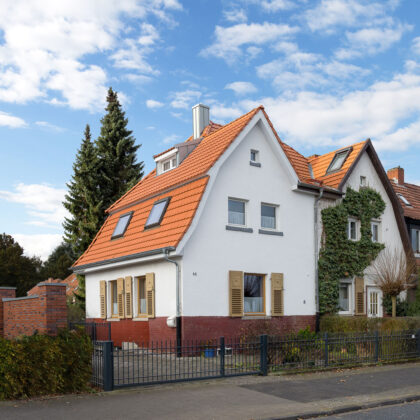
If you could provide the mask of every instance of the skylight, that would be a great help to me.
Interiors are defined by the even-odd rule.
[[[345,149],[347,150],[343,150],[336,153],[330,165],[327,170],[327,174],[329,172],[333,172],[338,170],[341,169],[350,151],[350,149]]]
[[[398,194],[399,198],[402,200],[405,205],[411,206],[411,204],[402,194]]]
[[[115,228],[113,233],[111,239],[115,239],[121,237],[123,237],[126,230],[133,214],[133,212],[131,212],[125,214],[121,216],[120,217]]]
[[[151,227],[160,225],[165,213],[170,200],[170,196],[166,198],[155,202],[151,210],[145,225],[145,228],[149,228]]]

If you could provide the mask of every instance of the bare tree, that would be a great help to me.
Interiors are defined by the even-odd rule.
[[[396,317],[396,306],[397,296],[402,292],[414,286],[417,271],[415,259],[412,255],[406,255],[405,251],[393,249],[385,248],[379,255],[373,263],[372,268],[376,283],[380,288],[384,295],[390,296],[392,301],[392,317]]]

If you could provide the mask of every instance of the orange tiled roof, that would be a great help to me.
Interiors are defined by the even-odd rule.
[[[395,192],[405,197],[412,206],[407,205],[400,199],[400,203],[403,209],[404,216],[414,219],[420,220],[420,186],[415,184],[405,183],[401,185],[391,180],[391,184],[393,187]]]
[[[352,150],[347,157],[340,170],[327,174],[326,172],[334,157],[337,152],[346,148],[339,149],[320,156],[313,156],[307,159],[312,166],[313,174],[315,179],[330,187],[338,189],[341,182],[359,155],[362,149],[368,141],[368,140],[351,145]]]

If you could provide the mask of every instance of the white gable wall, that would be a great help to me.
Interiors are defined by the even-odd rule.
[[[182,280],[183,316],[229,316],[229,304],[228,271],[235,270],[266,275],[265,291],[266,299],[266,314],[271,315],[270,291],[270,272],[284,273],[284,295],[285,315],[315,315],[314,288],[314,265],[313,210],[314,200],[313,196],[294,192],[290,176],[279,154],[280,147],[267,139],[260,122],[247,135],[222,165],[211,189],[197,225],[184,249]],[[253,229],[252,233],[225,230],[228,223],[228,197],[248,200],[246,214],[248,227]],[[260,225],[260,207],[262,202],[279,205],[278,230],[284,233],[284,237],[259,234]],[[261,167],[250,166],[250,149],[258,150]]]

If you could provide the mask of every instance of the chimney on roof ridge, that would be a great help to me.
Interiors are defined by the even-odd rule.
[[[207,106],[202,104],[198,104],[192,107],[193,121],[193,139],[197,139],[201,137],[201,134],[204,129],[209,123],[210,119],[209,115],[210,113],[210,108]]]
[[[387,175],[390,180],[395,182],[395,183],[400,185],[404,185],[404,169],[400,167],[400,166],[387,170]]]

